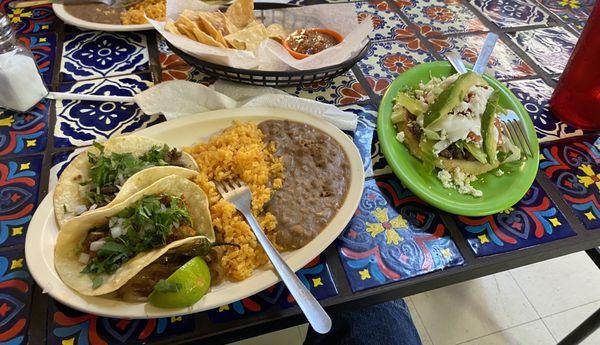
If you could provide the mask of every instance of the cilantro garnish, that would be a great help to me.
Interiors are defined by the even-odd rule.
[[[98,274],[113,273],[123,264],[141,252],[165,246],[169,241],[175,229],[183,225],[191,225],[191,219],[187,208],[181,197],[148,195],[118,213],[117,217],[122,219],[123,234],[116,238],[110,237],[108,225],[98,228],[92,229],[93,232],[101,231],[106,233],[105,242],[100,248],[82,271],[82,273]]]
[[[155,166],[164,166],[172,164],[173,158],[177,158],[167,145],[159,146],[154,146],[148,151],[142,155],[137,157],[130,153],[117,153],[105,154],[103,145],[99,143],[94,143],[94,146],[101,152],[98,154],[88,153],[88,160],[91,166],[90,171],[90,180],[79,183],[83,186],[89,185],[89,190],[86,194],[89,203],[101,206],[108,204],[114,198],[118,192],[117,186],[134,174],[144,169]]]
[[[176,282],[168,282],[167,280],[161,279],[154,286],[154,291],[161,292],[179,292],[181,289],[181,284]]]
[[[103,278],[98,276],[94,276],[92,279],[92,288],[95,289],[102,285],[103,283]]]

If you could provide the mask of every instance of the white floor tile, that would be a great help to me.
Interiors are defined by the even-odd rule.
[[[547,317],[543,319],[552,334],[557,341],[561,340],[589,316],[594,312],[600,308],[600,300],[599,302],[595,302],[556,314]],[[598,330],[585,340],[582,345],[600,344],[600,332]]]
[[[461,344],[462,345],[504,345],[508,344],[513,345],[551,345],[555,344],[555,341],[551,334],[540,319],[532,322],[521,325],[469,341]]]
[[[255,337],[232,343],[229,345],[279,345],[283,344],[288,345],[302,345],[302,340],[300,339],[298,331],[296,327],[291,327],[289,328],[274,332],[265,334]]]
[[[416,295],[411,298],[426,328],[431,339],[435,345],[455,344],[476,338],[535,320],[539,318],[533,308],[508,272],[493,275]]]
[[[296,327],[298,331],[301,340],[303,343],[306,337],[309,326],[308,322],[303,324]]]
[[[419,336],[423,345],[434,345],[430,338],[424,325],[415,307],[413,302],[410,297],[404,298],[404,299],[408,306],[414,324],[419,334]]]
[[[584,252],[581,252],[511,270],[511,273],[538,313],[543,317],[595,301],[600,299],[598,288],[600,284],[600,271]]]

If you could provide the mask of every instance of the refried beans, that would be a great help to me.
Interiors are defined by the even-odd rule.
[[[325,133],[309,125],[285,120],[269,120],[260,123],[258,127],[265,135],[265,142],[275,142],[277,148],[275,155],[282,158],[284,166],[284,180],[283,187],[277,191],[267,205],[267,210],[277,218],[276,237],[276,242],[286,249],[296,249],[305,245],[318,235],[336,213],[342,204],[346,194],[350,178],[348,159],[341,147],[335,140]]]

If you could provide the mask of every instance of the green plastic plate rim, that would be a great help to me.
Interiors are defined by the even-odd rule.
[[[432,76],[448,76],[456,72],[449,63],[444,61],[437,61],[418,65],[404,72],[395,79],[386,92],[379,106],[377,125],[377,131],[382,152],[392,170],[405,186],[425,202],[440,209],[457,215],[472,216],[483,216],[497,213],[505,210],[517,203],[526,193],[532,184],[536,176],[539,162],[539,146],[534,126],[528,113],[516,96],[505,86],[495,79],[483,74],[484,79],[495,89],[500,92],[500,105],[507,109],[513,110],[520,118],[524,125],[527,136],[533,146],[533,157],[515,164],[500,167],[505,173],[501,176],[495,176],[495,170],[479,176],[478,180],[472,184],[475,188],[482,190],[483,196],[478,198],[473,196],[460,194],[454,189],[448,189],[444,188],[433,172],[429,173],[425,172],[420,161],[409,153],[408,149],[396,139],[396,130],[390,119],[392,111],[393,100],[398,91],[406,85],[413,87],[418,85],[419,81],[428,82]]]

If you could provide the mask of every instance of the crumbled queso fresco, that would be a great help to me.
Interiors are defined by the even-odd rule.
[[[399,141],[397,142],[403,143],[405,138],[405,133],[402,131],[401,131],[397,133],[396,138]]]
[[[478,190],[471,186],[470,184],[476,180],[476,176],[472,175],[466,174],[457,166],[451,173],[446,170],[440,170],[437,175],[437,177],[442,183],[445,188],[453,188],[457,189],[460,194],[469,194],[475,197],[481,197],[483,193],[481,190]]]

